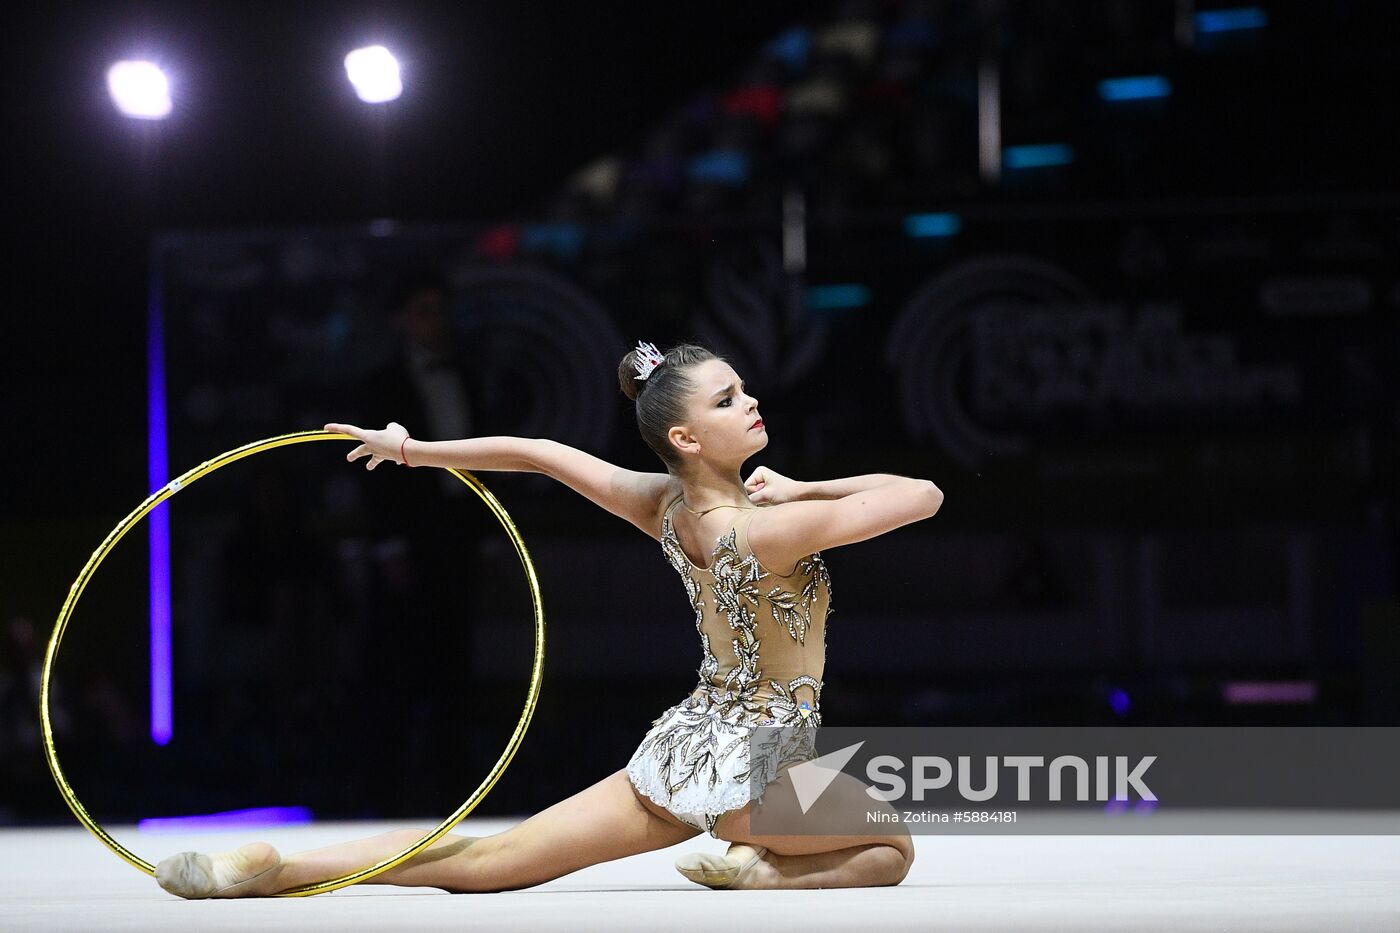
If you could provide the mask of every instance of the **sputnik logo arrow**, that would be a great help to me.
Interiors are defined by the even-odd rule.
[[[825,791],[853,756],[865,743],[862,741],[795,766],[788,770],[802,812],[804,816]]]

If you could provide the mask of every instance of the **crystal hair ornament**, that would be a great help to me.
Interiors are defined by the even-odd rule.
[[[650,375],[664,360],[664,355],[651,343],[639,341],[636,350],[638,355],[634,363],[638,374],[635,378],[639,380],[647,380]]]

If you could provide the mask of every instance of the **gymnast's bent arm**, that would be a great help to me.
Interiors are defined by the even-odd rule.
[[[630,522],[653,538],[659,537],[659,514],[663,498],[671,482],[669,474],[640,472],[624,469],[587,453],[552,440],[499,436],[432,442],[410,439],[404,427],[392,422],[382,431],[373,431],[346,424],[326,424],[325,430],[351,435],[362,442],[346,456],[350,462],[368,456],[367,469],[373,469],[382,461],[405,462],[414,466],[431,466],[479,471],[509,471],[542,473],[563,483],[611,513]]]
[[[780,499],[754,517],[748,532],[750,545],[766,567],[790,567],[815,551],[866,540],[913,522],[934,516],[945,500],[942,491],[931,481],[888,474],[875,474],[815,483],[799,483],[771,473],[767,478],[760,475],[767,468],[760,468],[746,484],[752,491],[755,479],[766,479],[752,495],[757,503],[768,485],[784,491]]]

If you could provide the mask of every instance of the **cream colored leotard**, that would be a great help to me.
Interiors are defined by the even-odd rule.
[[[813,756],[824,665],[826,620],[830,610],[830,578],[819,552],[802,559],[786,577],[763,568],[749,546],[746,531],[756,509],[743,509],[728,530],[717,539],[709,568],[693,565],[676,538],[671,516],[682,498],[678,497],[665,510],[661,534],[663,553],[682,578],[694,611],[703,651],[698,685],[688,698],[659,716],[628,764],[628,776],[639,791],[690,825],[712,834],[718,817],[757,798],[783,765]],[[755,726],[792,726],[772,756],[751,763],[749,739]]]

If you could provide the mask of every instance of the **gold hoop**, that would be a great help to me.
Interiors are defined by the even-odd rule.
[[[244,445],[205,462],[170,481],[119,522],[85,564],[66,596],[48,644],[41,679],[40,710],[45,756],[63,799],[80,823],[120,858],[148,875],[155,875],[155,866],[124,847],[93,820],[69,784],[58,761],[50,717],[50,683],[57,652],[76,603],[99,565],[129,530],[159,504],[206,475],[233,462],[278,447],[323,440],[356,440],[350,435],[324,431],[308,431],[282,435]],[[543,670],[545,623],[537,574],[527,549],[513,521],[498,500],[468,471],[448,470],[472,489],[494,514],[508,534],[523,565],[532,600],[535,637],[531,678],[523,711],[504,750],[488,774],[462,805],[437,827],[399,853],[353,873],[280,892],[277,896],[306,896],[329,892],[366,880],[403,863],[440,839],[478,805],[506,769],[522,741],[538,700]]]

